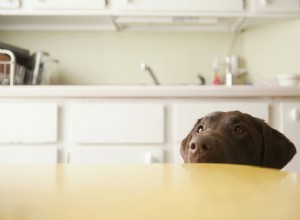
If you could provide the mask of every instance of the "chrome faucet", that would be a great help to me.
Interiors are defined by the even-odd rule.
[[[146,65],[145,63],[141,63],[140,66],[142,71],[146,71],[149,72],[150,75],[155,84],[156,85],[160,85],[160,84],[154,73],[150,67],[151,66]]]

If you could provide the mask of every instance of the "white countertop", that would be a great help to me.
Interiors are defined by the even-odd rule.
[[[300,87],[261,86],[235,86],[231,87],[219,86],[179,86],[181,85],[167,86],[137,85],[127,86],[102,85],[92,86],[73,85],[71,86],[16,86],[12,87],[6,86],[0,86],[0,98],[28,97],[45,98],[72,98],[89,97],[124,98],[128,97],[139,98],[179,98],[190,97],[194,98],[201,97],[210,97],[214,98],[231,97],[300,97]]]

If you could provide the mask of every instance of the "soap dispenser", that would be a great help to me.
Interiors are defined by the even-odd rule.
[[[233,84],[233,75],[231,67],[231,60],[230,56],[226,56],[225,61],[226,65],[225,72],[225,79],[226,85],[227,87],[231,87]]]
[[[221,80],[219,76],[218,69],[219,68],[218,59],[217,57],[214,57],[213,62],[213,73],[212,84],[214,85],[218,85],[222,84]]]

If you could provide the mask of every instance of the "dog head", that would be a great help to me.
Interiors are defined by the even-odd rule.
[[[212,163],[223,163],[242,164],[260,166],[281,169],[292,159],[296,152],[296,149],[293,143],[286,138],[283,134],[267,125],[263,120],[253,117],[248,114],[242,113],[238,111],[232,111],[228,112],[213,112],[198,120],[192,130],[182,142],[180,151],[185,163],[199,163],[203,162]]]

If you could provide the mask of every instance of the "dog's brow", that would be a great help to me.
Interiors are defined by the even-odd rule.
[[[233,123],[239,123],[241,120],[241,118],[236,116],[234,117],[233,117],[229,120]]]

